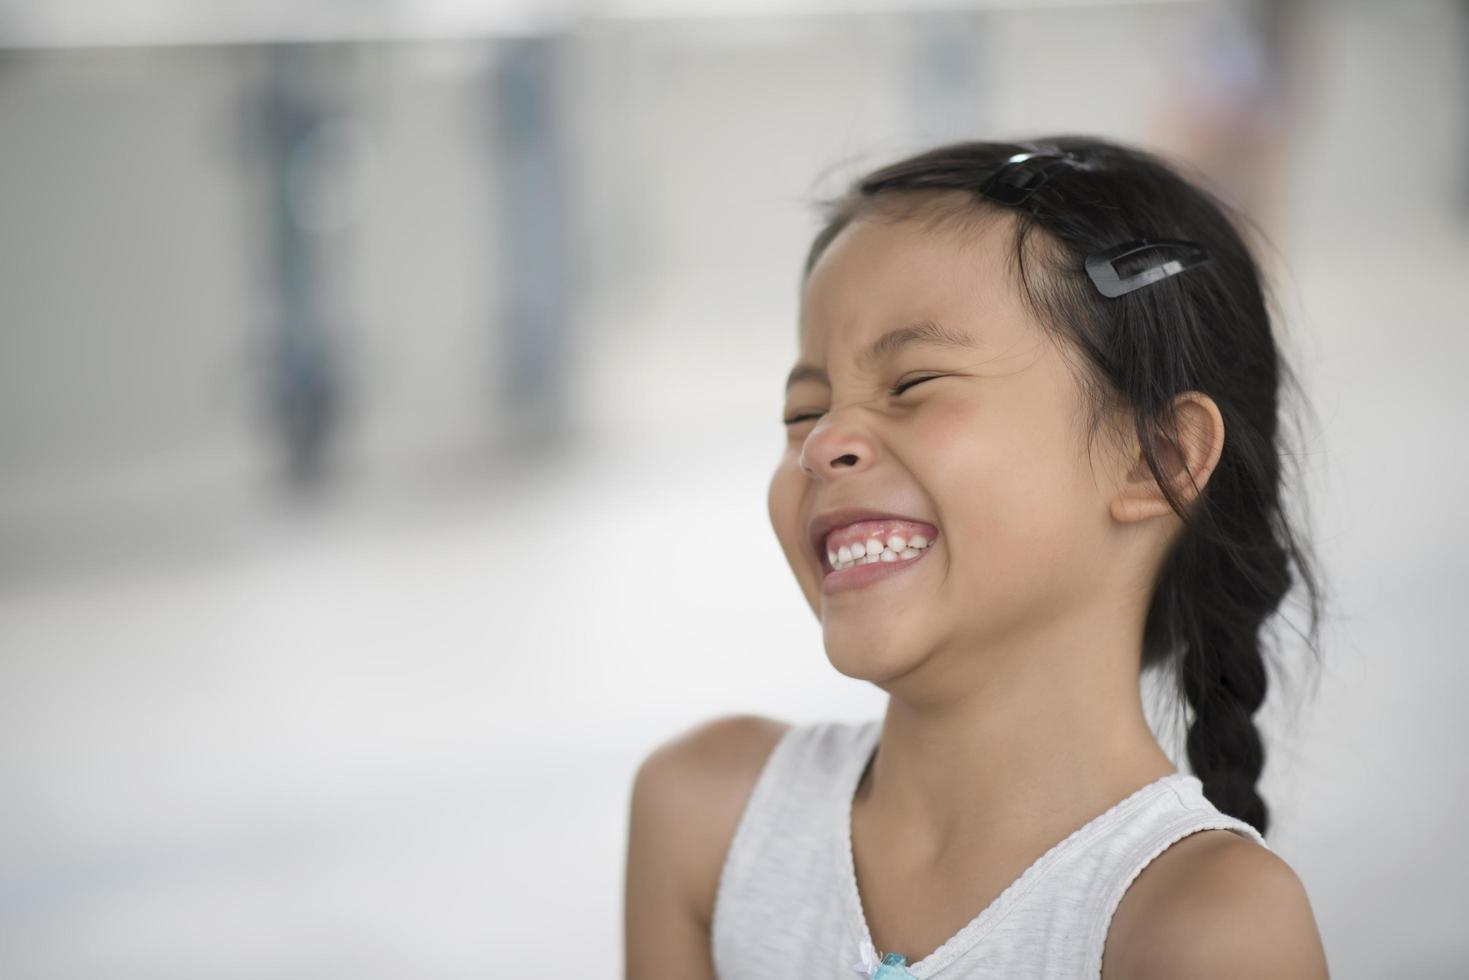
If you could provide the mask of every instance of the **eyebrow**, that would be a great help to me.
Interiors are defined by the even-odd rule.
[[[978,346],[971,338],[931,320],[923,320],[887,332],[858,356],[858,365],[866,369],[911,345],[920,345],[953,349],[975,350]],[[829,374],[822,368],[814,365],[798,363],[788,376],[785,387],[787,391],[801,381],[814,380],[830,387]]]

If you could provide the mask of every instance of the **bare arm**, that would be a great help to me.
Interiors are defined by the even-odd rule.
[[[625,932],[625,980],[717,980],[711,955],[710,934],[714,897],[723,863],[744,805],[770,751],[787,725],[752,715],[737,715],[707,721],[659,746],[643,761],[634,780],[631,800],[624,900]]]

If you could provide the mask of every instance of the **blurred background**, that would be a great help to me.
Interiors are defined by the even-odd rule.
[[[635,767],[655,744],[708,717],[747,710],[793,721],[879,717],[885,696],[835,672],[765,517],[765,487],[784,444],[779,387],[794,357],[799,267],[818,222],[811,203],[867,169],[938,141],[1078,131],[1146,144],[1185,162],[1254,219],[1280,307],[1282,344],[1316,409],[1300,447],[1311,526],[1333,596],[1320,683],[1280,676],[1263,713],[1273,845],[1307,883],[1335,977],[1448,977],[1468,974],[1463,691],[1468,690],[1462,374],[1469,341],[1469,3],[1451,0],[976,4],[714,0],[479,4],[0,0],[0,976],[15,978],[620,977],[626,808]],[[740,545],[688,572],[691,528]],[[1181,767],[1178,732],[1159,730]],[[1283,660],[1303,660],[1288,629]]]

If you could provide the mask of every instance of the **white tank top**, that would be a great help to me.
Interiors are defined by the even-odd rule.
[[[790,977],[902,980],[906,978],[956,980],[1100,977],[1103,946],[1112,916],[1127,888],[1148,863],[1177,840],[1203,829],[1228,829],[1268,847],[1253,826],[1219,811],[1205,798],[1199,778],[1175,772],[1140,789],[1055,844],[956,934],[918,962],[904,962],[891,953],[879,964],[861,906],[851,849],[850,814],[854,792],[877,747],[882,720],[855,723],[828,721],[789,727],[770,754],[746,803],[722,868],[713,909],[711,942],[715,971],[720,980],[767,980]]]

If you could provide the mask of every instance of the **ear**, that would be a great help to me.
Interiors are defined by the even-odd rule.
[[[1209,396],[1191,390],[1175,397],[1174,403],[1178,421],[1179,446],[1165,445],[1159,453],[1160,468],[1177,496],[1187,504],[1203,489],[1221,455],[1225,436],[1223,420],[1216,403]],[[1134,438],[1129,444],[1128,472],[1122,485],[1110,505],[1111,515],[1120,522],[1133,522],[1174,513],[1158,486]]]

